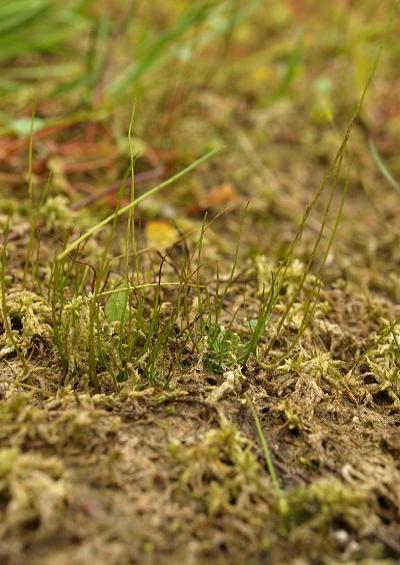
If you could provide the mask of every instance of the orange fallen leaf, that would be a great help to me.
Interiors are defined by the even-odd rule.
[[[208,193],[206,199],[204,203],[207,208],[211,207],[216,208],[220,208],[226,205],[231,203],[237,199],[237,193],[234,186],[230,183],[223,183],[225,184],[218,185],[212,188]]]

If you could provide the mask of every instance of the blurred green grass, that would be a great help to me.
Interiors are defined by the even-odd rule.
[[[0,62],[3,63],[12,59],[41,52],[46,53],[54,53],[68,38],[83,32],[88,23],[83,14],[83,9],[87,8],[88,2],[69,2],[63,3],[52,0],[1,0],[0,5]]]
[[[68,1],[62,4],[54,0],[1,0],[0,5],[0,64],[2,68],[0,88],[16,100],[20,95],[24,101],[32,92],[28,89],[36,82],[42,87],[37,96],[49,94],[46,87],[50,81],[50,91],[61,97],[73,92],[83,104],[93,104],[97,88],[101,88],[102,102],[131,96],[140,81],[149,73],[171,60],[186,63],[209,44],[217,39],[230,34],[233,28],[242,22],[260,4],[260,0],[253,0],[240,4],[239,0],[220,0],[196,1],[187,3],[173,2],[168,19],[160,26],[154,17],[146,18],[147,7],[138,18],[135,3],[126,1],[118,3],[118,9],[109,1],[96,2],[92,0]],[[26,97],[20,94],[25,87],[27,91]],[[162,19],[165,9],[161,8],[159,14]]]
[[[29,135],[32,107],[38,107],[34,131],[62,123],[76,124],[89,119],[107,120],[118,139],[123,140],[133,103],[137,101],[136,134],[142,138],[151,137],[151,144],[189,148],[188,136],[193,147],[192,156],[201,152],[220,135],[221,128],[229,129],[244,119],[234,109],[239,107],[258,112],[258,122],[252,137],[256,146],[266,139],[262,121],[269,111],[286,114],[285,120],[303,117],[304,135],[312,135],[309,128],[340,128],[346,123],[370,73],[374,55],[385,33],[391,0],[371,0],[350,6],[344,0],[328,6],[306,0],[296,1],[271,0],[268,4],[259,0],[181,0],[155,1],[67,0],[0,0],[0,134]],[[372,113],[386,95],[393,98],[387,78],[400,60],[397,43],[392,41],[384,53],[377,83],[373,87],[365,112]],[[394,34],[399,27],[396,19]]]

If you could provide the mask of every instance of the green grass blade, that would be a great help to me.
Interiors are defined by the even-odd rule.
[[[287,534],[290,520],[290,510],[289,505],[284,493],[281,488],[276,472],[265,435],[257,412],[253,404],[249,398],[247,398],[255,423],[258,435],[263,451],[267,470],[271,479],[272,485],[279,503],[279,510],[284,534]]]
[[[211,158],[219,152],[222,148],[216,148],[208,152],[200,158],[176,174],[132,201],[129,204],[115,212],[94,226],[70,244],[62,253],[58,255],[57,260],[62,260],[81,244],[109,223],[115,219],[130,211],[132,207],[136,206],[152,195],[169,186],[180,179],[194,169]]]
[[[189,30],[204,20],[215,6],[217,2],[213,1],[212,2],[200,3],[194,6],[189,4],[189,7],[175,25],[170,28],[158,37],[155,42],[151,45],[138,62],[132,65],[109,86],[109,93],[112,95],[117,95],[126,89],[130,84],[134,83],[138,80],[147,72],[152,69],[165,53],[169,46]]]
[[[379,153],[377,148],[371,138],[369,140],[369,145],[370,151],[372,158],[378,169],[391,186],[400,194],[400,185],[389,170],[383,160]]]

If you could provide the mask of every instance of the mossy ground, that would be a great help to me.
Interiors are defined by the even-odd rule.
[[[0,561],[4,563],[60,564],[189,563],[398,563],[400,558],[400,329],[400,250],[398,211],[400,116],[398,102],[398,11],[388,32],[389,1],[319,3],[314,1],[197,3],[169,2],[112,3],[102,0],[77,13],[57,8],[40,16],[57,30],[75,17],[76,35],[41,51],[34,42],[27,52],[14,34],[15,59],[2,55],[2,125],[0,141],[0,219],[3,256],[0,337]],[[136,105],[133,122],[137,194],[171,175],[217,144],[226,149],[176,184],[146,200],[135,212],[135,241],[133,246],[126,218],[100,231],[62,264],[55,283],[55,258],[68,244],[130,198],[131,186],[118,194],[108,188],[119,185],[132,158],[128,135],[133,99]],[[312,208],[269,313],[265,297],[300,228],[301,218],[330,169],[327,186]],[[329,168],[372,71],[375,54],[383,42],[381,60],[345,150],[341,171]],[[271,479],[257,426],[257,418],[267,442],[278,485]],[[345,185],[348,189],[335,240],[330,244]],[[129,296],[118,290],[121,280],[139,286]],[[139,63],[127,76],[133,49]],[[35,101],[34,136],[29,135]],[[265,314],[259,338],[253,338]]]

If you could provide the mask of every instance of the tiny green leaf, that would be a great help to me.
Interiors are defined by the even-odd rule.
[[[127,308],[128,300],[128,291],[125,287],[119,291],[111,294],[106,304],[105,311],[106,319],[110,324],[114,322],[118,321],[122,323],[124,321],[125,313]]]
[[[19,118],[8,122],[8,126],[9,130],[18,135],[23,136],[27,136],[32,132],[36,132],[41,130],[45,125],[45,120],[38,118]]]

